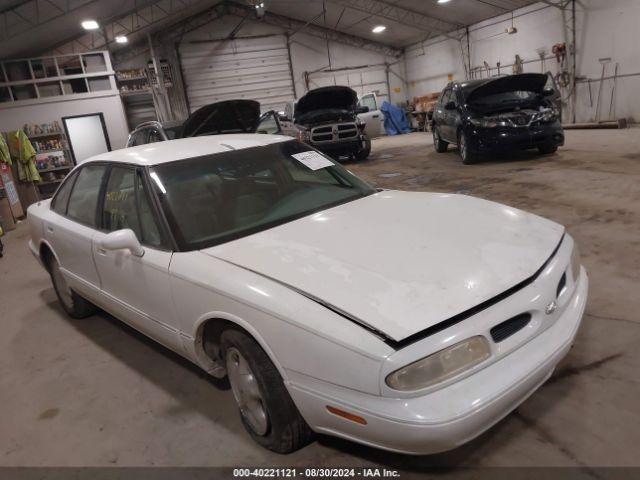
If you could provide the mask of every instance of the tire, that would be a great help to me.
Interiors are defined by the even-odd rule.
[[[357,153],[356,155],[355,153],[355,160],[358,161],[363,161],[367,159],[370,154],[371,150],[371,140],[368,136],[364,135],[365,143],[365,148]]]
[[[283,454],[294,452],[310,443],[314,437],[313,432],[299,413],[288,392],[278,371],[265,352],[251,337],[240,331],[231,329],[224,332],[221,337],[221,351],[225,360],[230,384],[239,409],[243,425],[254,441],[269,450]]]
[[[55,292],[59,302],[67,314],[73,318],[82,319],[90,316],[96,313],[98,308],[80,296],[69,288],[63,276],[56,258],[51,258],[49,265],[49,271]]]
[[[540,145],[538,148],[539,152],[544,155],[556,153],[558,149],[558,146],[554,144],[543,144],[545,145]]]
[[[442,153],[446,152],[449,144],[445,141],[441,139],[439,132],[436,126],[434,125],[432,129],[434,147],[437,153]]]
[[[467,143],[466,136],[463,130],[458,133],[458,151],[463,163],[467,165],[477,163],[477,155],[474,153],[469,151],[467,147]]]

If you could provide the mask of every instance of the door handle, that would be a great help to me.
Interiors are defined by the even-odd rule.
[[[49,225],[48,224],[46,228],[47,232],[52,233],[53,233],[54,229]]]
[[[98,246],[97,251],[100,255],[106,255],[107,253],[107,251],[103,248],[99,247]]]
[[[373,118],[379,118],[379,116],[380,115],[376,114],[371,117]]]

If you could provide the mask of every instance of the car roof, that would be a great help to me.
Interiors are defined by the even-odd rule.
[[[156,120],[149,120],[151,121],[146,121],[137,125],[131,133],[136,132],[141,129],[153,127],[171,128],[178,127],[182,125],[183,121],[175,120],[160,122]]]
[[[154,165],[201,156],[273,144],[292,140],[292,137],[264,134],[228,134],[224,135],[212,135],[165,141],[131,147],[104,153],[91,157],[82,163],[102,161],[128,163],[146,166]]]

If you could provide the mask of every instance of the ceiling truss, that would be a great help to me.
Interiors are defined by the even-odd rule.
[[[72,3],[66,0],[27,0],[15,5],[0,11],[0,41],[9,39],[70,13],[98,0],[77,0]]]
[[[130,36],[137,33],[151,32],[156,25],[185,10],[201,2],[201,0],[152,0],[144,3],[139,3],[136,8],[128,11],[121,15],[101,22],[103,26],[101,29],[68,39],[53,48],[50,53],[55,54],[77,53],[90,50],[103,49],[109,49],[116,45],[116,36]]]
[[[430,36],[434,36],[440,34],[458,40],[460,36],[456,36],[450,33],[463,27],[463,25],[449,22],[436,17],[396,6],[395,4],[381,0],[327,0],[330,2],[348,8],[368,14],[372,17],[384,18],[401,24],[410,26],[426,33]]]

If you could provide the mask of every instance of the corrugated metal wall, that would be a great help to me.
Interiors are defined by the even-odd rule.
[[[180,58],[191,113],[206,104],[218,101],[233,99],[248,99],[260,101],[262,111],[283,109],[286,102],[294,99],[294,89],[292,81],[290,60],[285,35],[275,35],[256,38],[247,38],[222,41],[183,43],[179,46]]]

